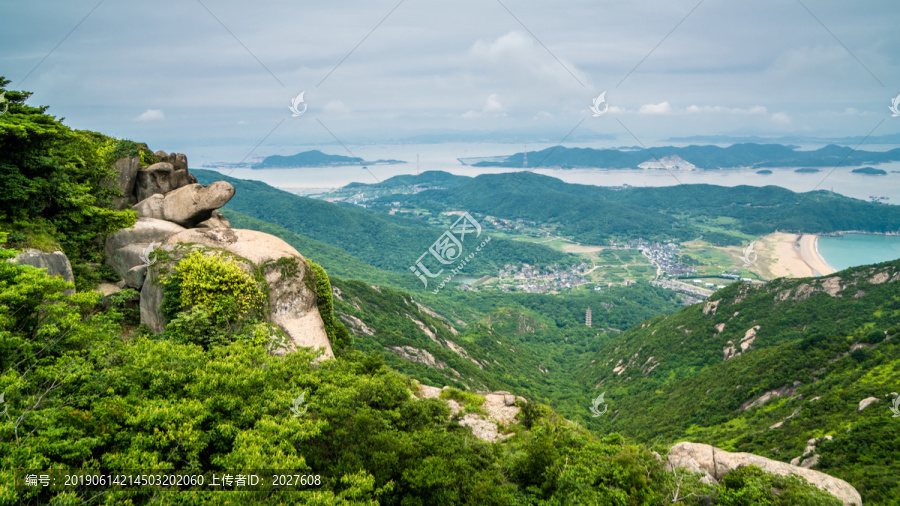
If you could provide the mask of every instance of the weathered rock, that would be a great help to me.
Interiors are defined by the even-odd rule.
[[[195,228],[231,228],[231,225],[227,218],[218,211],[214,209],[210,218],[204,221],[197,224]]]
[[[149,218],[141,218],[130,228],[120,230],[106,239],[105,249],[106,261],[123,279],[131,269],[144,263],[141,256],[152,243],[161,244],[171,236],[186,229],[174,223],[162,220]],[[128,285],[137,288],[141,286]]]
[[[230,183],[219,181],[206,186],[198,184],[192,184],[175,189],[164,195],[154,194],[132,207],[140,217],[160,219],[172,222],[187,228],[192,228],[197,224],[212,218],[212,212],[226,204],[233,196],[235,192],[234,188]]]
[[[160,161],[161,162],[148,166],[140,168],[137,174],[134,193],[137,202],[140,202],[155,194],[165,194],[176,189],[192,184],[196,184],[196,178],[192,175],[188,173],[186,166],[182,169],[178,169],[173,163]]]
[[[100,293],[104,296],[108,296],[112,295],[121,291],[121,288],[114,284],[108,283],[100,283],[95,290]]]
[[[157,333],[162,332],[165,327],[165,320],[160,310],[160,306],[163,299],[163,294],[162,287],[157,283],[153,281],[159,274],[157,266],[153,266],[148,269],[148,273],[142,286],[140,298],[140,313],[141,323],[145,324],[152,332]]]
[[[425,350],[412,347],[413,346],[393,346],[389,350],[397,354],[402,358],[411,362],[424,364],[424,365],[441,369],[445,368],[446,364],[443,362],[437,361],[432,354]]]
[[[122,193],[123,197],[117,197],[114,202],[115,207],[120,210],[127,209],[137,201],[134,195],[134,189],[138,172],[140,168],[140,156],[128,158],[122,158],[116,161],[113,167],[116,172],[116,176],[115,183]]]
[[[333,352],[317,307],[314,283],[308,284],[313,276],[304,257],[292,247],[282,240],[269,234],[243,229],[206,228],[186,230],[170,237],[165,248],[169,249],[177,243],[193,243],[224,250],[239,256],[258,266],[268,286],[270,309],[269,321],[281,327],[291,339],[288,351],[297,347],[311,347],[324,349],[323,358],[333,358]],[[142,321],[157,332],[150,322],[158,322],[157,328],[165,327],[157,311],[163,294],[154,281],[154,267],[149,273],[142,289],[141,309]],[[157,314],[147,314],[145,319],[145,307],[148,312],[152,310]],[[145,290],[149,299],[145,304],[144,297]]]
[[[800,467],[748,453],[737,453],[727,452],[709,445],[699,443],[681,442],[671,448],[667,457],[667,470],[682,467],[691,472],[700,472],[705,474],[708,482],[717,481],[733,470],[748,465],[754,465],[769,473],[780,475],[797,474],[815,486],[833,495],[847,505],[862,505],[861,497],[856,489],[845,481],[817,471]]]
[[[175,153],[174,161],[170,161],[173,165],[176,171],[188,171],[188,163],[185,154],[179,153]]]
[[[141,264],[130,269],[125,273],[124,279],[126,286],[137,289],[141,289],[143,285],[148,268],[147,264]]]
[[[858,411],[860,412],[865,409],[871,404],[879,401],[880,400],[874,397],[869,397],[860,401],[858,405]]]
[[[45,252],[35,249],[25,249],[10,261],[23,265],[29,265],[39,268],[46,269],[47,274],[51,276],[61,276],[65,282],[74,283],[74,276],[71,265],[66,255],[62,251],[49,252]],[[69,295],[74,293],[74,289],[64,290],[63,293]]]

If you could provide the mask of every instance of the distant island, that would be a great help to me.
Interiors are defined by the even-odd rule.
[[[887,175],[887,172],[881,169],[877,169],[873,167],[864,167],[855,169],[850,172],[854,173],[870,175]]]
[[[347,166],[356,165],[360,166],[386,164],[398,164],[407,162],[392,159],[384,160],[366,161],[360,158],[338,155],[332,155],[326,154],[318,150],[311,150],[288,156],[274,155],[266,157],[262,162],[251,165],[251,169],[282,168],[296,168],[330,166]]]
[[[712,170],[733,168],[756,169],[779,167],[796,167],[800,168],[831,167],[840,164],[849,166],[900,161],[900,148],[882,152],[863,151],[832,144],[816,150],[802,151],[793,146],[777,144],[765,144],[746,143],[723,147],[710,145],[679,147],[665,146],[646,149],[606,149],[557,147],[505,156],[458,159],[462,164],[477,167],[501,167],[520,168],[539,167],[568,169],[574,168],[623,169]]]
[[[757,174],[765,175],[769,175],[773,173],[771,170],[767,169],[765,169],[757,171]]]
[[[797,169],[793,172],[798,173],[816,173],[820,172],[820,170],[816,168],[799,168],[801,169]]]

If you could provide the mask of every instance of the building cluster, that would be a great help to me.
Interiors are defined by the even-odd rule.
[[[692,267],[684,266],[678,262],[678,258],[680,251],[677,244],[671,243],[650,242],[640,238],[627,243],[630,248],[640,250],[644,256],[648,258],[653,265],[659,268],[666,274],[672,276],[684,276],[692,274],[697,271]]]
[[[508,291],[512,289],[517,289],[531,293],[541,293],[566,289],[590,283],[592,282],[587,276],[587,271],[591,268],[584,263],[567,268],[540,268],[524,263],[520,266],[508,264],[499,270],[499,286],[501,290]]]

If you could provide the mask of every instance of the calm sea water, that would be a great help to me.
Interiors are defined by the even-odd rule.
[[[856,266],[882,262],[900,258],[900,236],[895,236],[864,234],[845,234],[839,237],[820,236],[818,240],[818,249],[820,254],[829,265],[838,270]]]
[[[358,166],[338,167],[316,167],[297,169],[224,169],[220,171],[237,178],[259,180],[288,191],[305,194],[337,188],[353,182],[375,183],[397,175],[437,170],[473,177],[482,174],[529,170],[571,183],[604,186],[666,186],[701,183],[728,186],[746,185],[753,186],[777,185],[798,192],[817,190],[827,190],[858,199],[868,200],[870,196],[887,197],[886,203],[900,205],[900,162],[878,165],[889,174],[882,176],[874,176],[852,173],[853,167],[823,167],[819,173],[796,173],[793,168],[773,168],[772,174],[762,175],[751,169],[736,169],[713,171],[671,171],[659,169],[616,170],[592,169],[476,168],[462,165],[456,158],[506,155],[521,151],[527,147],[519,144],[477,143],[446,143],[349,146],[353,154],[367,160],[394,159],[408,161],[403,164],[370,166],[365,170]],[[550,144],[529,144],[527,148],[530,152],[553,146]],[[325,152],[335,154],[347,154],[338,150],[319,147]],[[292,152],[316,148],[308,146],[296,149]],[[573,146],[567,147],[618,147],[614,146]],[[804,146],[803,149],[811,149],[819,146]]]

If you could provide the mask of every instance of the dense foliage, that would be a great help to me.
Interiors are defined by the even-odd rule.
[[[92,242],[97,238],[134,222],[134,212],[118,211],[110,208],[113,198],[121,196],[115,185],[111,163],[129,149],[137,153],[140,148],[133,143],[116,140],[95,132],[71,129],[46,112],[47,106],[33,107],[24,103],[32,93],[5,89],[9,81],[0,76],[0,90],[9,102],[9,110],[0,117],[0,197],[0,229],[9,232],[9,243],[18,247],[60,248],[72,258],[98,260],[98,249]]]
[[[689,495],[688,504],[734,495],[733,487],[716,489],[700,484],[695,477],[678,483],[645,448],[631,445],[615,434],[601,439],[545,410],[529,410],[528,426],[503,444],[489,444],[472,437],[468,429],[455,423],[443,401],[411,396],[415,383],[386,367],[380,359],[355,352],[318,364],[303,350],[280,357],[271,355],[264,345],[243,340],[209,348],[136,331],[134,317],[118,300],[100,311],[98,294],[62,295],[60,291],[70,286],[31,267],[0,261],[0,299],[4,310],[0,324],[0,338],[4,349],[0,387],[4,393],[5,418],[0,425],[0,501],[4,504],[90,503],[179,504],[478,504],[655,504],[680,493]],[[82,486],[21,487],[24,470],[84,469],[113,474],[138,470],[208,472],[236,472],[266,469],[320,477],[321,486],[292,490],[212,491],[195,488],[172,493],[152,488],[129,489]],[[302,415],[295,417],[290,408],[302,392],[306,405]],[[0,258],[13,253],[0,248]],[[805,494],[817,494],[807,486]]]
[[[566,183],[558,179],[529,172],[514,172],[501,174],[485,174],[445,189],[431,189],[412,194],[396,194],[381,198],[373,203],[374,209],[389,209],[396,200],[406,206],[429,209],[432,213],[461,210],[508,219],[520,219],[557,227],[562,235],[589,244],[603,244],[612,239],[693,240],[706,235],[712,225],[727,220],[727,227],[720,226],[711,242],[718,245],[741,244],[740,234],[761,235],[777,231],[801,231],[805,233],[822,233],[853,230],[875,232],[896,232],[900,227],[900,208],[857,200],[825,191],[798,193],[776,186],[755,187],[749,186],[724,187],[704,184],[617,189]]]
[[[261,182],[233,179],[214,171],[192,170],[200,183],[205,184],[218,180],[226,180],[236,187],[235,197],[224,207],[252,218],[263,220],[292,232],[331,245],[379,269],[406,274],[403,280],[406,288],[421,287],[421,283],[409,273],[409,268],[445,231],[417,220],[384,214],[373,214],[355,206],[339,205],[294,195],[274,188]],[[495,274],[500,266],[510,263],[528,263],[532,265],[573,265],[577,258],[541,245],[496,238],[466,266],[465,272],[470,275]]]
[[[614,417],[592,420],[587,426],[600,431],[617,431],[641,441],[660,441],[666,444],[685,439],[711,444],[730,451],[750,452],[783,461],[805,456],[808,440],[822,438],[817,445],[818,462],[813,468],[853,483],[867,504],[890,504],[900,493],[895,477],[900,470],[900,436],[890,410],[900,378],[900,260],[883,264],[853,268],[824,278],[791,280],[781,279],[754,288],[742,282],[717,292],[708,303],[692,306],[670,316],[660,316],[601,344],[593,359],[577,368],[604,391]],[[860,412],[859,402],[872,396],[878,401]],[[725,360],[727,353],[741,353]]]

